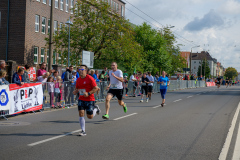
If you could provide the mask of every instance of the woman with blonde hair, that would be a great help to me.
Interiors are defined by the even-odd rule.
[[[5,77],[7,73],[5,70],[0,70],[0,85],[8,85],[9,83],[5,78]]]

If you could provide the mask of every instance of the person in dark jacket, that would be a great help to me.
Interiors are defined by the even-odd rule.
[[[25,83],[30,83],[30,81],[28,73],[30,70],[30,66],[29,65],[25,65],[25,69],[26,69],[24,72],[23,77],[25,81]]]
[[[13,74],[12,83],[14,83],[18,84],[23,85],[25,81],[23,77],[24,71],[22,68],[19,68],[18,72],[17,72]]]
[[[70,98],[71,98],[70,94],[71,84],[73,83],[72,76],[73,66],[69,66],[69,69],[66,70],[64,77],[64,94],[65,104],[69,106],[70,104]]]

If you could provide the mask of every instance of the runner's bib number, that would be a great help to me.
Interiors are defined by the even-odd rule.
[[[79,93],[81,96],[85,94],[84,93],[87,91],[85,89],[81,89],[80,88]]]
[[[166,86],[166,84],[167,83],[163,82],[162,86]]]
[[[142,86],[146,86],[146,83],[142,83]]]
[[[111,89],[117,89],[117,84],[111,84]]]

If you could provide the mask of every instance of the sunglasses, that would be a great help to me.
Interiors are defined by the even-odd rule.
[[[79,69],[80,72],[80,70],[83,71],[86,69]]]

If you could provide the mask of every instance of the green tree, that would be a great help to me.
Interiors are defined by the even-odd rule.
[[[207,60],[202,60],[201,62],[202,66],[201,64],[198,69],[198,73],[197,73],[199,77],[202,75],[203,77],[205,72],[205,77],[209,77],[210,75],[210,68],[208,62],[207,64]],[[202,74],[201,75],[201,70],[202,70]],[[206,68],[206,72],[205,70]]]
[[[230,78],[234,79],[234,78],[238,76],[238,73],[236,69],[232,67],[228,67],[225,72],[224,76]]]
[[[81,61],[82,50],[90,51],[94,52],[94,57],[95,61],[94,64],[95,68],[100,67],[107,66],[113,61],[120,62],[124,61],[128,63],[124,66],[127,68],[132,68],[134,61],[138,60],[139,55],[138,52],[142,49],[134,40],[133,34],[133,30],[129,22],[119,15],[119,14],[112,10],[110,6],[105,1],[87,0],[78,0],[74,8],[73,21],[73,25],[71,25],[71,29],[70,33],[71,39],[70,44],[71,48],[71,52],[70,61],[72,65],[79,65]],[[61,58],[59,64],[66,64],[67,60],[68,50],[68,27],[65,27],[60,30],[54,35],[54,48]]]

